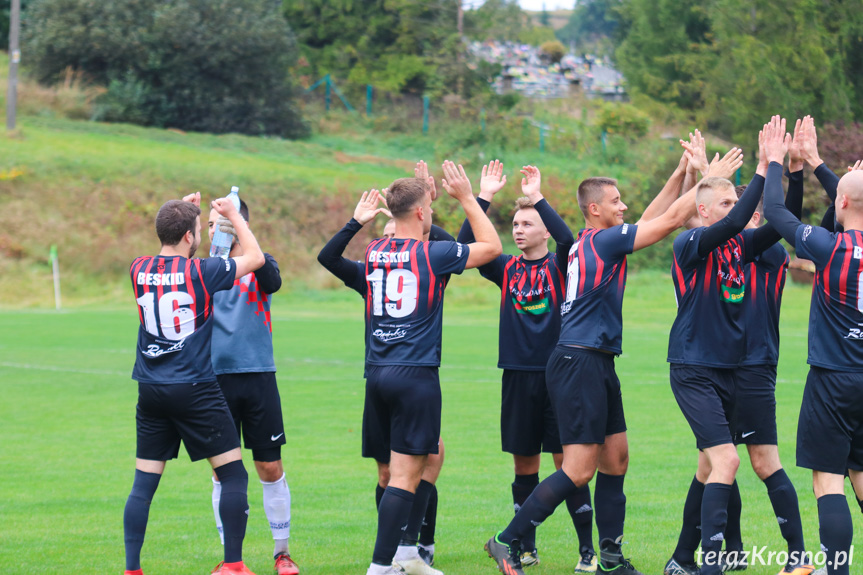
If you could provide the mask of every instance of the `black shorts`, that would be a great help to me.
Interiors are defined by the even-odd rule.
[[[238,434],[242,436],[244,447],[255,451],[276,450],[286,443],[280,397],[274,371],[253,373],[223,374],[216,376],[229,408]]]
[[[181,439],[192,461],[196,461],[225,453],[240,446],[238,435],[234,427],[230,412],[217,382],[185,384],[153,384],[139,383],[139,396],[136,411],[137,445],[136,458],[164,462],[177,457]]]
[[[362,455],[384,463],[390,462],[390,451],[411,455],[437,454],[440,434],[441,410],[441,394],[437,367],[401,366],[368,366],[366,370],[366,389],[363,422]]]
[[[546,385],[545,371],[525,371],[504,369],[502,379],[501,419],[500,417],[502,450],[516,455],[531,456],[544,452],[549,453],[562,453],[559,430]]]
[[[797,466],[823,472],[844,475],[847,469],[863,471],[863,373],[841,372],[812,366],[807,377],[798,423],[797,440]]]
[[[733,443],[730,423],[734,412],[735,382],[735,368],[717,368],[677,364],[671,364],[670,369],[670,378],[672,391],[679,406],[696,437],[697,448],[701,450],[719,445]]]
[[[734,410],[731,425],[734,444],[757,445],[777,445],[776,406],[775,392],[776,378],[776,366],[766,365],[742,366],[735,369],[735,386]]]
[[[620,384],[614,368],[614,356],[598,351],[559,345],[552,352],[547,365],[546,376],[549,395],[558,423],[560,441],[562,445],[575,444],[604,444],[605,437],[626,431]]]

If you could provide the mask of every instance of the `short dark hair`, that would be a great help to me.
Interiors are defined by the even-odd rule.
[[[747,187],[746,185],[739,185],[735,187],[735,191],[738,198],[739,199],[745,191]],[[763,194],[757,205],[755,211],[759,213],[759,214],[763,214]]]
[[[389,188],[387,195],[387,206],[394,218],[398,219],[406,214],[413,208],[419,204],[424,195],[428,194],[428,185],[425,181],[415,178],[401,178],[394,181]]]
[[[192,203],[180,200],[171,200],[162,205],[156,217],[155,223],[156,231],[162,245],[173,246],[178,245],[188,231],[194,235],[196,231],[195,227],[196,221],[202,211]]]
[[[606,187],[610,186],[615,187],[619,184],[616,179],[604,177],[595,177],[586,179],[580,183],[577,193],[577,199],[579,207],[586,218],[588,211],[588,206],[592,203],[597,203],[601,201]]]
[[[240,207],[239,212],[240,214],[247,223],[249,222],[249,212],[248,207],[245,201],[241,199],[240,200]]]

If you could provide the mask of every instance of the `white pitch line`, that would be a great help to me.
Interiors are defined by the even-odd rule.
[[[8,362],[0,362],[0,367],[6,367],[16,369],[40,370],[47,371],[71,373],[93,374],[98,375],[126,376],[130,376],[131,372],[122,372],[118,371],[68,367],[44,365],[37,365]]]

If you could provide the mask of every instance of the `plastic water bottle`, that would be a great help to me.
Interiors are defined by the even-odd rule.
[[[216,225],[211,245],[210,253],[210,257],[219,257],[223,259],[228,259],[232,247],[233,239],[233,235],[221,231],[218,225]],[[239,188],[233,185],[230,192],[226,198],[230,200],[239,212],[240,207]]]

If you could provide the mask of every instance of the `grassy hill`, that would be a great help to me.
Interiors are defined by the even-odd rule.
[[[430,132],[423,136],[420,121],[403,110],[378,106],[374,117],[339,111],[325,113],[307,101],[305,114],[313,126],[313,137],[304,141],[194,133],[89,121],[99,89],[79,87],[75,78],[51,90],[28,82],[25,75],[19,94],[20,114],[17,132],[0,135],[0,200],[4,207],[0,238],[0,308],[53,306],[53,290],[48,256],[50,245],[58,245],[64,303],[75,305],[126,298],[128,264],[137,255],[159,251],[153,228],[154,215],[163,202],[199,190],[206,201],[225,195],[234,184],[251,207],[250,222],[263,248],[277,257],[292,288],[327,287],[338,285],[314,260],[325,241],[349,219],[360,191],[387,186],[395,178],[411,176],[416,161],[426,160],[439,180],[442,160],[459,161],[477,181],[482,164],[498,157],[505,162],[509,184],[490,213],[506,236],[512,200],[520,194],[518,167],[535,163],[543,170],[543,191],[575,229],[582,224],[573,192],[583,177],[602,175],[616,177],[635,216],[640,212],[676,164],[679,151],[675,142],[658,137],[668,130],[656,127],[650,137],[635,141],[611,135],[605,148],[593,123],[598,104],[574,100],[551,102],[521,101],[514,110],[480,123],[477,110],[441,103],[433,105]],[[455,233],[464,216],[446,195],[435,204],[435,220]],[[360,237],[348,255],[359,256],[362,242],[381,230],[383,221]],[[5,78],[0,75],[0,94],[5,95]],[[546,129],[540,148],[539,123]],[[6,70],[5,58],[0,58],[0,74]]]

